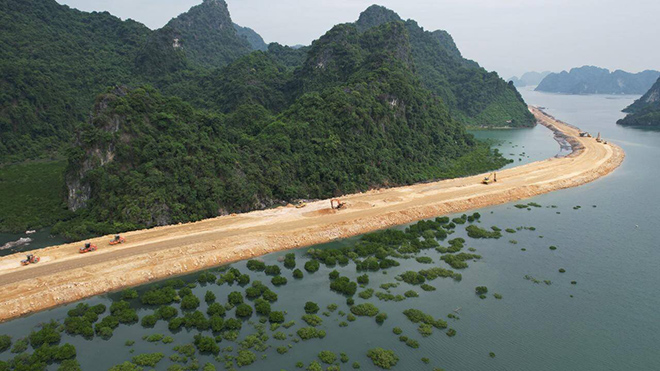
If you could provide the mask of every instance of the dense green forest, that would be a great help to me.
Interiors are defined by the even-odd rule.
[[[77,237],[90,233],[108,233],[114,230],[189,221],[217,215],[273,206],[298,198],[322,198],[387,185],[408,184],[424,180],[460,176],[502,166],[507,161],[466,133],[463,126],[451,118],[445,105],[422,86],[413,69],[407,29],[402,22],[392,22],[359,33],[354,25],[338,25],[314,44],[305,65],[316,65],[321,55],[327,65],[311,70],[303,69],[292,75],[263,53],[254,53],[223,69],[216,80],[232,79],[227,86],[244,86],[241,81],[252,81],[256,89],[235,89],[226,101],[217,102],[223,112],[200,110],[176,97],[164,97],[155,88],[146,87],[130,90],[116,88],[98,98],[93,121],[80,131],[78,145],[70,154],[67,181],[76,197],[70,200],[71,208],[80,208],[80,218],[58,225],[55,230]],[[297,97],[274,93],[289,86],[305,88]],[[277,108],[292,101],[285,110]],[[330,75],[335,83],[325,84]],[[262,95],[269,88],[273,94]]]
[[[439,30],[432,32],[426,31],[413,20],[407,20],[405,24],[409,34],[416,72],[427,89],[441,98],[449,108],[455,119],[469,126],[476,127],[525,127],[534,125],[534,119],[520,95],[512,84],[508,84],[494,72],[489,72],[479,66],[476,62],[463,58],[450,35],[445,31]],[[373,5],[361,14],[356,24],[359,30],[366,30],[382,23],[401,20],[397,14],[381,6]]]
[[[163,76],[183,70],[190,72],[198,69],[223,66],[252,50],[247,38],[238,36],[224,1],[209,0],[174,19],[164,29],[153,31],[133,20],[122,21],[106,12],[82,12],[59,4],[54,0],[6,0],[0,11],[0,145],[0,164],[28,159],[53,157],[63,146],[71,142],[74,125],[87,120],[95,97],[109,86],[120,84],[138,85],[148,83],[168,82]],[[179,48],[172,47],[175,38],[179,39]]]
[[[627,126],[660,126],[660,77],[651,88],[639,99],[638,99],[623,111],[629,114],[624,118],[618,121],[617,124]]]
[[[470,174],[499,167],[506,161],[465,132],[465,126],[529,126],[534,122],[513,86],[462,56],[447,31],[426,32],[413,21],[402,21],[396,13],[379,6],[369,7],[355,23],[337,25],[310,46],[295,49],[274,43],[267,46],[255,31],[233,24],[223,0],[206,0],[154,32],[134,21],[122,21],[107,13],[84,13],[58,4],[53,0],[9,0],[11,6],[2,12],[2,70],[0,106],[0,164],[39,158],[69,158],[63,194],[74,216],[53,229],[73,237],[198,219],[231,212],[269,207],[296,199],[325,197],[367,189]]]

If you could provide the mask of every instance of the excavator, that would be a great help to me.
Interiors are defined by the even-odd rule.
[[[24,260],[21,260],[21,265],[26,266],[30,264],[35,264],[39,262],[40,261],[40,257],[38,257],[32,254],[28,254]]]
[[[599,131],[597,138],[596,137],[596,141],[599,143],[603,142],[603,138],[602,140],[601,135]]]
[[[79,249],[79,253],[85,253],[89,252],[96,251],[97,247],[96,245],[89,243],[85,243],[84,247],[82,247]]]
[[[120,235],[115,235],[113,239],[108,243],[111,245],[115,245],[124,243],[126,241],[125,238]]]
[[[306,207],[308,205],[303,201],[301,200],[294,206],[299,209],[302,208]]]
[[[331,209],[340,209],[344,207],[345,207],[346,204],[339,199],[331,199]],[[335,205],[336,202],[336,207]]]
[[[492,182],[497,182],[496,174],[494,171],[491,175],[487,176],[482,180],[482,184],[486,184],[487,185],[491,183]]]

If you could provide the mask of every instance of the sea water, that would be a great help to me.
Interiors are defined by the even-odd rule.
[[[516,208],[513,203],[480,209],[482,227],[497,226],[501,228],[532,227],[537,229],[505,233],[499,240],[475,240],[467,237],[461,225],[450,238],[463,237],[483,258],[461,271],[463,277],[460,282],[440,278],[428,283],[438,289],[430,293],[404,283],[390,291],[397,295],[414,288],[421,296],[398,302],[368,299],[389,316],[383,325],[378,325],[372,318],[360,317],[346,327],[338,327],[346,319],[337,312],[349,312],[344,297],[329,290],[328,273],[334,269],[354,280],[358,274],[352,263],[345,267],[325,268],[294,281],[289,270],[281,268],[290,283],[274,290],[280,298],[271,308],[286,311],[286,320],[296,320],[296,326],[283,332],[294,334],[304,324],[300,318],[305,301],[316,301],[324,312],[328,304],[336,303],[340,308],[323,319],[326,338],[298,342],[269,339],[271,349],[257,354],[258,360],[244,370],[294,370],[297,360],[309,364],[321,350],[346,353],[351,360],[340,368],[349,370],[353,361],[360,361],[362,371],[376,369],[365,355],[368,349],[379,347],[393,350],[400,359],[396,370],[520,370],[660,370],[660,299],[658,292],[660,257],[660,186],[660,132],[619,127],[614,122],[624,116],[620,111],[637,97],[569,96],[540,93],[528,89],[521,92],[528,103],[543,106],[555,117],[595,134],[599,131],[605,139],[622,147],[627,154],[623,165],[613,173],[592,183],[524,200],[517,203],[535,202],[543,207]],[[154,329],[120,325],[109,340],[64,336],[62,341],[76,346],[83,370],[101,370],[123,362],[140,353],[163,352],[166,357],[155,368],[163,371],[173,363],[168,359],[174,346],[191,342],[196,330],[170,333],[165,322],[159,321]],[[531,130],[481,131],[476,136],[497,140],[493,145],[517,165],[553,156],[561,152],[548,129],[539,126]],[[12,335],[16,339],[25,336],[40,323],[53,319],[62,321],[73,304],[0,324],[0,332]],[[413,307],[448,321],[458,334],[451,338],[435,328],[433,335],[423,338],[401,312]],[[383,283],[397,282],[395,276],[405,271],[444,265],[435,249],[419,254],[432,257],[434,264],[418,264],[414,259],[400,260],[402,266],[370,274],[369,287],[376,289]],[[241,286],[197,286],[193,291],[201,300],[207,290],[213,291],[222,304],[231,290],[245,291]],[[142,336],[156,333],[171,335],[176,339],[172,344],[154,344],[141,340]],[[421,342],[419,349],[410,349],[391,330],[399,326],[404,334]],[[270,286],[270,276],[247,271],[244,261],[232,265]],[[117,294],[88,298],[87,304],[109,303]],[[207,355],[197,355],[200,365],[210,362],[222,370],[224,364]],[[357,237],[314,247],[321,248],[352,245]],[[474,294],[475,286],[487,286],[490,292],[485,300]],[[276,264],[286,251],[262,257],[267,264]],[[297,257],[297,267],[302,269],[307,248],[293,251]],[[279,355],[275,347],[292,344],[288,353]],[[219,347],[234,346],[234,355],[239,345],[222,340]],[[139,317],[152,312],[153,308],[139,308]],[[239,340],[251,332],[246,323]],[[458,314],[460,320],[446,319],[449,313]],[[125,340],[136,340],[134,347],[124,346]],[[8,351],[0,355],[0,361],[12,357]],[[500,301],[491,296],[496,292],[503,295]],[[207,306],[202,299],[200,310],[204,313]],[[429,365],[421,361],[422,357],[430,358]],[[356,303],[365,302],[356,296]]]

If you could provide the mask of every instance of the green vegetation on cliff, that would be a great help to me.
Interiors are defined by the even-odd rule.
[[[650,90],[623,111],[629,113],[626,117],[618,121],[617,124],[627,126],[660,126],[660,77],[651,88]]]
[[[154,32],[133,21],[122,21],[106,13],[84,13],[58,4],[53,0],[10,0],[10,7],[0,17],[7,32],[2,33],[0,116],[0,163],[65,154],[69,163],[65,178],[68,209],[76,215],[52,230],[76,238],[149,226],[197,220],[212,216],[274,206],[302,198],[324,198],[373,188],[467,175],[498,168],[506,161],[465,132],[463,123],[475,126],[526,126],[533,123],[516,89],[461,55],[448,32],[426,32],[413,21],[402,22],[395,12],[374,5],[366,10],[356,23],[336,26],[310,46],[296,49],[273,43],[265,48],[256,32],[233,24],[223,0],[206,0]],[[12,222],[18,229],[44,224],[26,217],[27,222]],[[54,220],[62,220],[71,213],[52,213]]]
[[[86,220],[113,221],[113,228],[128,228],[190,221],[226,213],[267,207],[299,198],[320,198],[366,190],[371,186],[405,184],[431,179],[455,177],[499,167],[507,161],[478,142],[451,118],[444,104],[423,88],[413,72],[407,31],[402,23],[388,23],[360,34],[353,25],[339,25],[314,44],[302,69],[292,76],[264,54],[251,54],[217,74],[220,86],[225,78],[233,78],[234,93],[219,104],[224,113],[201,111],[178,98],[162,96],[155,88],[113,89],[98,98],[92,122],[84,126],[79,133],[76,146],[69,154],[67,181],[70,192],[69,207],[84,210],[80,213]],[[294,98],[285,91],[278,95],[287,80],[307,91]],[[261,90],[239,86],[246,80],[263,81]],[[89,232],[104,232],[106,227],[87,222]],[[325,67],[310,69],[304,66],[317,65],[323,60]],[[338,52],[342,48],[352,50],[351,56]],[[269,95],[261,94],[267,87],[273,90]],[[277,112],[290,99],[293,103]]]

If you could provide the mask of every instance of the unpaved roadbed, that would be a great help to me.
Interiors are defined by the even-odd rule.
[[[126,233],[127,243],[110,247],[108,243],[110,236],[93,240],[100,248],[97,252],[78,254],[80,243],[56,246],[34,251],[42,259],[40,263],[25,267],[18,266],[23,254],[10,255],[0,259],[0,321],[126,287],[282,250],[313,245],[436,216],[514,201],[590,182],[610,173],[621,164],[625,156],[621,148],[613,144],[599,144],[592,138],[580,138],[578,129],[558,121],[534,108],[529,108],[540,123],[554,131],[562,134],[573,147],[573,153],[569,156],[544,160],[498,172],[497,182],[486,185],[481,184],[482,175],[403,187],[371,191],[342,197],[349,206],[339,211],[329,209],[330,202],[326,200],[311,203],[303,208],[286,207],[215,218],[193,223],[156,228]]]

